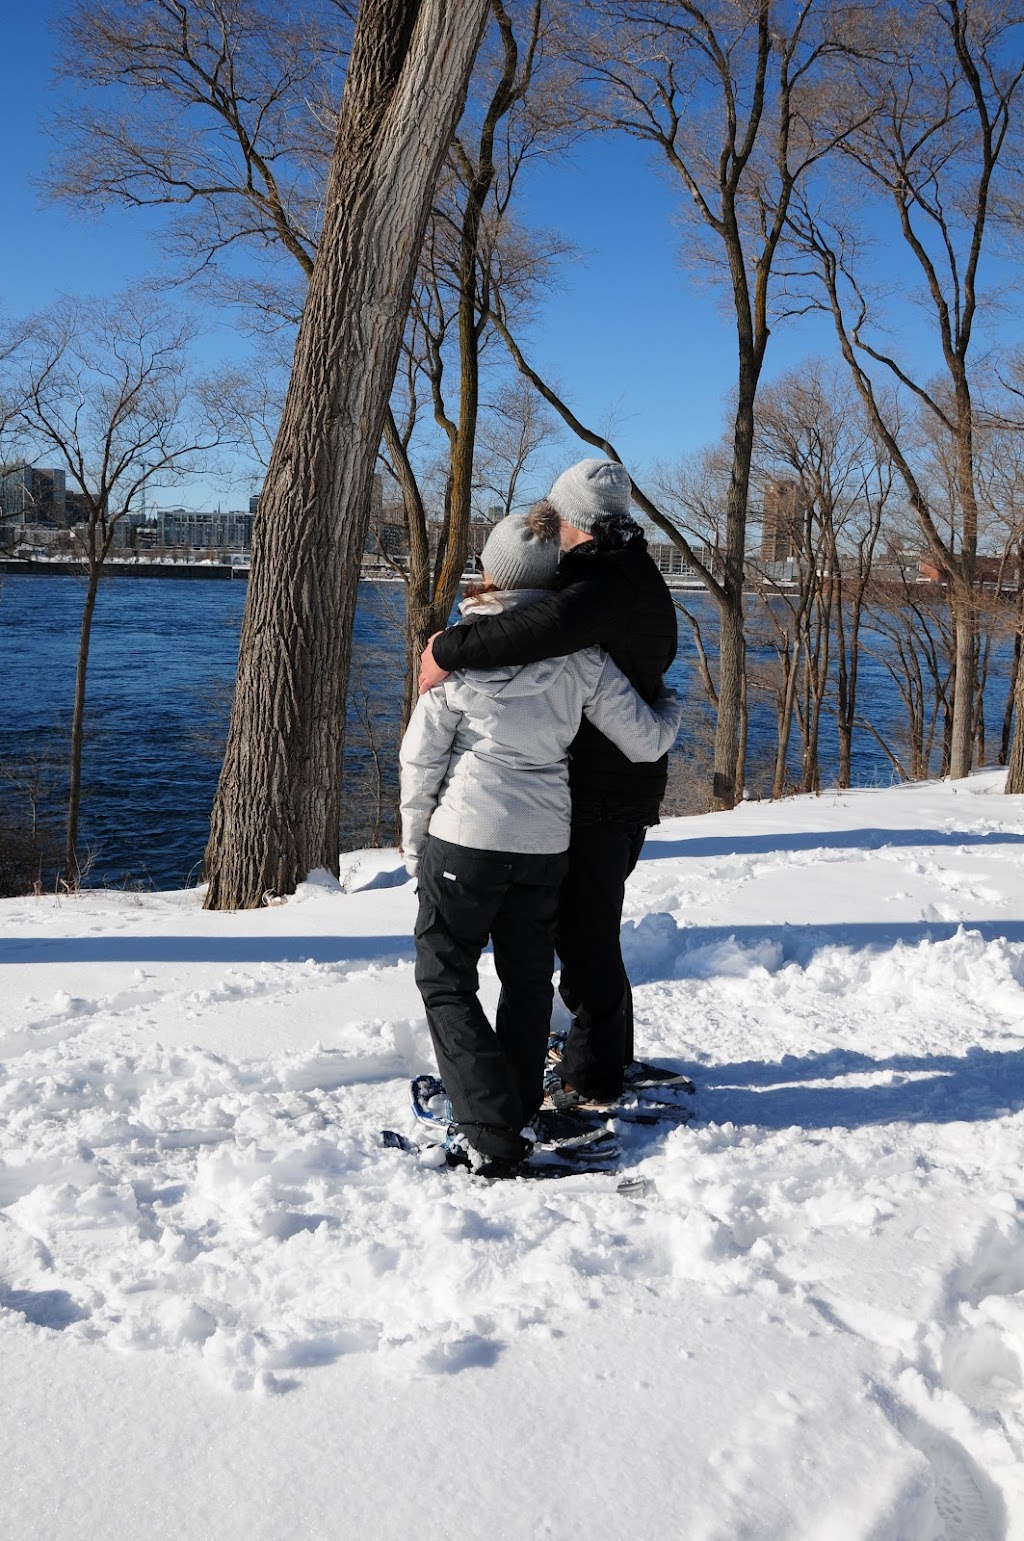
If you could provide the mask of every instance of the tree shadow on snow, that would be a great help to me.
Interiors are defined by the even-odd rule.
[[[154,936],[113,934],[75,937],[0,939],[0,965],[56,963],[176,963],[215,964],[302,963],[363,965],[411,963],[416,955],[413,936],[401,933],[382,936],[320,935],[298,936]],[[644,924],[657,917],[645,916],[625,938],[631,976],[638,982],[661,978],[707,977],[717,972],[701,954],[704,949],[732,940],[739,947],[755,950],[769,943],[782,945],[782,963],[794,962],[805,966],[819,949],[836,946],[881,950],[901,943],[911,946],[923,941],[947,941],[962,929],[979,933],[985,941],[1024,942],[1024,921],[981,919],[881,923],[839,922],[826,926],[803,924],[677,927],[681,954],[664,970],[665,941],[659,941],[656,959],[644,961]]]
[[[1024,845],[1024,834],[1002,831],[982,832],[957,830],[865,828],[854,830],[764,833],[756,835],[695,836],[691,839],[673,840],[650,839],[643,849],[641,860],[652,861],[669,859],[751,855],[820,850],[860,850],[871,851],[892,848],[939,846],[943,847]]]
[[[776,1065],[757,1060],[721,1065],[674,1063],[698,1084],[701,1121],[754,1125],[766,1128],[852,1128],[893,1122],[980,1122],[1024,1110],[1024,1049],[998,1050],[976,1047],[961,1056],[897,1054],[877,1059],[853,1050],[835,1049],[804,1057],[786,1056]],[[671,932],[669,916],[644,917],[623,939],[627,963],[633,983],[678,979],[748,980],[767,969],[774,975],[788,965],[807,968],[819,952],[841,949],[881,954],[896,948],[949,942],[962,931],[978,934],[983,942],[1024,943],[1024,921],[965,920],[948,922],[844,922],[831,925],[683,927]],[[1024,961],[1014,971],[1024,985]]]
[[[698,1084],[700,1122],[751,1125],[766,1129],[849,1129],[894,1123],[943,1123],[988,1121],[1024,1110],[1024,1049],[994,1050],[975,1047],[962,1056],[897,1054],[878,1059],[850,1050],[834,1050],[806,1056],[785,1056],[775,1065],[755,1060],[713,1066],[688,1064],[683,1067]],[[859,1078],[856,1084],[842,1084],[853,1077]]]
[[[0,940],[0,964],[49,963],[201,963],[219,964],[312,962],[358,964],[411,962],[415,956],[412,935],[367,936],[335,935],[292,936],[159,936],[114,934],[42,939],[27,937]]]

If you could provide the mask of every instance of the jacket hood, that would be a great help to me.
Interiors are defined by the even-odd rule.
[[[527,665],[494,667],[486,669],[464,671],[450,677],[445,686],[448,700],[453,707],[463,708],[472,694],[498,698],[527,697],[546,691],[568,666],[568,658],[563,656],[538,661]],[[550,590],[520,589],[494,591],[460,602],[460,623],[469,624],[481,617],[490,617],[533,603],[550,595]]]

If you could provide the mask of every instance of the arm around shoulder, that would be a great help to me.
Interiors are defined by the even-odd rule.
[[[600,655],[603,659],[589,699],[585,702],[584,711],[589,720],[633,762],[647,762],[657,760],[671,748],[679,728],[682,714],[682,703],[673,691],[664,689],[652,705],[648,705],[607,655]]]
[[[505,613],[476,620],[473,624],[452,627],[435,638],[432,649],[435,663],[444,671],[523,665],[551,657],[565,656],[597,642],[607,621],[606,597],[600,584],[584,580],[527,605],[520,606]]]

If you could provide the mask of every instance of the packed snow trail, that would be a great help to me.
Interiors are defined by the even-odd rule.
[[[0,1535],[126,1536],[143,1513],[153,1536],[343,1536],[355,1514],[382,1535],[415,1517],[418,1490],[446,1495],[420,1532],[524,1538],[621,1535],[608,1494],[627,1480],[631,1534],[643,1537],[975,1541],[1024,1536],[1024,879],[1024,807],[988,772],[963,783],[820,796],[664,824],[652,833],[628,893],[624,937],[642,1052],[695,1078],[698,1122],[687,1128],[622,1127],[628,1172],[648,1179],[642,1195],[619,1195],[613,1173],[501,1185],[424,1170],[379,1143],[379,1130],[401,1119],[409,1076],[432,1065],[412,969],[413,894],[392,851],[347,857],[340,885],[321,874],[283,907],[254,914],[205,915],[195,893],[4,901],[0,913],[0,1353],[7,1409],[0,1458],[18,1477]],[[153,1470],[119,1486],[95,1455],[104,1430],[80,1427],[81,1390],[136,1384],[125,1367],[144,1358],[167,1395],[163,1438],[172,1446],[204,1418],[204,1448],[234,1452],[195,1508],[163,1490]],[[54,1448],[40,1432],[42,1413],[82,1465],[67,1473],[67,1514],[45,1497]],[[353,1458],[350,1473],[309,1460],[311,1410]],[[431,1382],[441,1387],[449,1444],[410,1418]],[[469,1430],[478,1464],[468,1523],[457,1494]],[[514,1453],[526,1500],[509,1508],[501,1473]],[[265,1471],[275,1462],[302,1466],[300,1487],[278,1490]],[[385,1449],[392,1451],[376,1495],[364,1490]],[[94,1521],[69,1527],[84,1486]],[[494,1006],[498,983],[483,959],[484,1005]],[[159,1415],[139,1405],[135,1426],[160,1431]]]

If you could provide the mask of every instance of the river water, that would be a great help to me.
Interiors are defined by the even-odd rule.
[[[95,617],[89,669],[81,843],[93,856],[87,881],[176,887],[198,879],[230,702],[245,593],[244,583],[111,579],[102,582]],[[0,578],[0,770],[39,780],[51,822],[59,828],[59,805],[66,786],[66,761],[84,579],[19,574]],[[399,585],[362,583],[356,621],[353,656],[377,722],[395,724],[400,709],[402,665],[401,590]],[[861,686],[863,709],[877,721],[889,720],[900,709],[882,666],[865,658]],[[873,784],[891,779],[888,759],[867,734],[859,735],[855,756],[854,783]],[[680,655],[669,679],[692,702],[691,715],[704,711],[696,685],[688,627],[680,625]],[[761,705],[751,712],[751,761],[770,746],[775,727],[769,707]],[[25,798],[9,780],[0,782],[0,809],[23,818]],[[988,713],[995,723],[1005,688],[995,672]],[[834,770],[834,734],[830,724],[822,757],[824,771]],[[708,619],[708,605],[701,595],[685,596]],[[358,780],[358,747],[353,784]]]
[[[109,578],[101,583],[93,628],[88,677],[80,846],[91,858],[87,881],[176,887],[198,878],[219,769],[219,752],[228,718],[246,588],[244,583]],[[0,580],[0,769],[38,776],[51,821],[59,826],[58,808],[66,789],[66,768],[84,578],[10,575]],[[402,640],[395,614],[395,586],[361,585],[354,646],[357,652],[383,649],[396,660],[379,705],[385,714],[400,707]],[[0,808],[21,818],[26,801],[9,780],[0,784]]]

